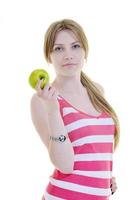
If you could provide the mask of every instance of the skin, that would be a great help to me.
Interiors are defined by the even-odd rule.
[[[72,32],[68,30],[63,30],[58,33],[55,39],[54,48],[53,46],[53,51],[51,54],[51,61],[54,67],[54,69],[56,73],[56,77],[52,85],[53,86],[61,93],[74,94],[76,90],[76,94],[81,95],[85,90],[85,89],[81,83],[80,78],[81,69],[82,69],[84,64],[85,58],[85,52],[81,44]],[[68,63],[74,63],[75,65],[68,67],[63,66]]]
[[[115,177],[112,177],[112,179],[111,184],[112,182],[111,190],[112,192],[116,192],[117,188],[116,180]]]

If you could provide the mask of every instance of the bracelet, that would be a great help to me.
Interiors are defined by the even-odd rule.
[[[62,142],[64,142],[68,136],[66,135],[61,135],[57,137],[51,136],[50,135],[50,140]]]

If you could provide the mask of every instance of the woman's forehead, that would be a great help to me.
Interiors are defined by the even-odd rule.
[[[69,43],[73,43],[79,41],[75,34],[70,30],[62,30],[58,32],[57,32],[55,36],[54,44],[64,44],[65,40],[66,42],[69,41]]]

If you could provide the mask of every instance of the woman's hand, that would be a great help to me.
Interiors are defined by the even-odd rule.
[[[42,82],[43,81],[39,79],[35,88],[37,92],[37,95],[41,98],[43,99],[44,104],[46,108],[47,114],[49,114],[50,112],[50,114],[56,111],[59,111],[59,105],[57,97],[58,96],[57,92],[55,88],[51,86],[50,85],[48,82],[42,90],[41,87],[40,88]]]
[[[111,186],[112,195],[115,191],[116,193],[117,188],[116,181],[115,182],[115,177],[112,177],[111,184],[110,188]]]

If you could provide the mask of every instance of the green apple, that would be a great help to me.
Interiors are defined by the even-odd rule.
[[[29,77],[29,83],[31,87],[35,89],[36,85],[38,81],[38,79],[43,79],[43,80],[41,84],[41,89],[43,89],[49,80],[49,75],[47,71],[43,69],[37,69],[33,71],[32,71]]]

